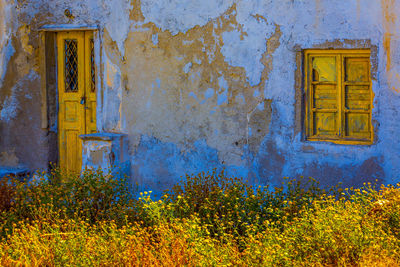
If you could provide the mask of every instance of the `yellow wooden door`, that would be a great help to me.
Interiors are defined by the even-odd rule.
[[[79,135],[96,132],[96,98],[95,93],[96,89],[94,67],[93,36],[91,32],[85,32],[81,31],[73,32],[57,32],[58,62],[58,84],[59,106],[58,118],[59,122],[59,160],[61,169],[65,170],[69,173],[77,173],[81,170],[82,156],[82,144]]]
[[[93,32],[85,32],[85,58],[87,61],[85,65],[86,70],[85,71],[85,85],[86,83],[85,92],[86,101],[85,112],[85,121],[86,127],[85,125],[86,134],[95,133],[96,131],[96,85],[95,64],[94,47]]]

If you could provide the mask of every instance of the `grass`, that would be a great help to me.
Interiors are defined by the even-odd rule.
[[[400,262],[400,185],[376,188],[369,183],[360,188],[343,189],[338,186],[327,190],[321,189],[313,179],[288,180],[280,187],[274,188],[249,186],[240,178],[226,177],[225,173],[202,173],[187,177],[168,192],[159,200],[152,200],[150,192],[142,192],[139,199],[133,198],[133,192],[126,180],[114,178],[99,172],[88,171],[79,176],[67,177],[55,169],[50,175],[41,174],[36,182],[20,182],[10,178],[0,180],[0,266],[7,266],[144,266],[215,266],[219,265],[252,266],[397,266]]]

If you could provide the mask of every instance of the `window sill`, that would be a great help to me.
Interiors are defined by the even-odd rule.
[[[373,141],[369,140],[365,140],[349,139],[332,139],[324,138],[309,137],[305,139],[307,140],[305,141],[316,142],[326,142],[343,145],[365,145],[363,146],[369,145],[373,145]]]

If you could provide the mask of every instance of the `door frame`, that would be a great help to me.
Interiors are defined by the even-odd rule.
[[[58,114],[59,110],[58,75],[58,60],[57,33],[68,31],[90,31],[93,33],[94,51],[95,82],[96,84],[96,130],[101,129],[101,121],[98,116],[101,112],[102,108],[103,82],[103,75],[101,75],[102,43],[99,26],[95,25],[83,25],[77,26],[60,24],[62,25],[44,25],[39,30],[39,65],[41,80],[41,126],[42,130],[47,131],[49,138],[49,170],[55,166],[59,166],[59,152],[58,135],[59,129]],[[50,76],[55,76],[55,84],[50,82]]]

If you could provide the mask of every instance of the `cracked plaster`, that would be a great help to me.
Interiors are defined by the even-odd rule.
[[[365,175],[393,183],[400,174],[400,142],[397,137],[400,132],[398,106],[400,53],[399,18],[400,0],[365,1],[315,0],[224,1],[164,0],[122,0],[50,1],[26,0],[17,5],[13,20],[14,25],[10,26],[12,3],[0,0],[0,9],[0,22],[0,42],[0,77],[5,76],[7,81],[0,96],[1,103],[15,99],[21,103],[38,101],[27,88],[23,95],[30,95],[32,99],[15,98],[11,90],[16,83],[38,66],[36,29],[44,24],[98,24],[100,28],[100,76],[103,89],[98,109],[99,130],[127,133],[130,143],[132,178],[142,183],[142,189],[164,190],[185,173],[225,167],[229,173],[246,177],[255,183],[278,183],[283,176],[315,175],[327,184],[343,181],[359,185]],[[301,111],[301,78],[297,77],[301,62],[297,57],[302,48],[331,48],[377,48],[373,61],[373,90],[375,94],[373,117],[376,139],[372,146],[349,146],[326,143],[304,142],[299,126],[302,118],[295,113]],[[7,77],[5,65],[9,69],[18,70],[19,76]],[[65,9],[70,9],[75,18],[71,20],[63,15]],[[40,148],[41,152],[47,148],[40,143],[32,144],[31,149]],[[14,143],[6,146],[17,151],[21,144]],[[33,124],[38,123],[39,114],[32,113]],[[27,166],[45,166],[44,162]],[[366,161],[374,168],[366,168]],[[2,121],[4,126],[12,121]]]

